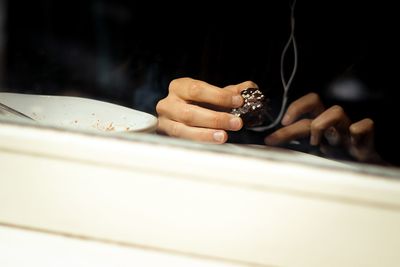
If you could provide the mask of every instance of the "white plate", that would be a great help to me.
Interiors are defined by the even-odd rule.
[[[157,118],[150,114],[111,103],[86,98],[67,96],[57,96],[8,93],[3,93],[0,93],[0,102],[13,108],[35,119],[37,123],[49,126],[95,132],[151,132],[155,131],[157,124]],[[3,116],[1,117],[5,118],[18,120],[15,115]]]

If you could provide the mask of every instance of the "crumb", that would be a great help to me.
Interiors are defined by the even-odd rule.
[[[105,130],[107,131],[111,131],[115,130],[115,126],[114,128],[112,121],[106,128]]]

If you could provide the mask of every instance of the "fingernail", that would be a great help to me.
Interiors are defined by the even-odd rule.
[[[284,125],[285,126],[291,123],[291,120],[290,115],[286,114],[285,115],[282,120],[281,122],[283,126]]]
[[[242,126],[242,121],[241,119],[237,117],[232,117],[234,118],[231,118],[229,122],[229,126],[230,130],[240,130],[240,129]]]
[[[213,133],[213,138],[216,142],[220,143],[224,142],[225,136],[223,132],[221,131],[217,131]]]
[[[237,95],[236,95],[232,97],[232,103],[234,107],[239,107],[241,106],[243,102],[243,98],[241,96]]]

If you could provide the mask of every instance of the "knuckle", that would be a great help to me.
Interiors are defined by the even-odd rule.
[[[341,116],[340,117],[344,115],[345,115],[344,109],[340,106],[339,105],[335,105],[331,107],[332,112],[337,116]]]
[[[171,93],[175,92],[177,86],[176,86],[178,82],[178,81],[179,80],[176,79],[172,80],[169,84],[168,88],[169,92],[173,92]]]
[[[170,128],[169,135],[173,137],[180,137],[180,128],[178,123],[173,123],[175,124],[172,124]]]
[[[313,103],[316,103],[321,102],[320,96],[316,93],[314,92],[310,92],[308,95],[308,96]]]
[[[211,127],[215,129],[220,129],[224,128],[224,121],[225,121],[224,117],[218,114],[215,115],[214,114],[211,120]]]
[[[324,129],[323,125],[319,122],[315,120],[313,120],[310,125],[310,130],[313,132],[320,132],[324,130]]]
[[[370,118],[366,118],[363,120],[366,125],[370,128],[374,128],[374,121]]]
[[[199,82],[197,81],[191,81],[188,88],[188,94],[191,99],[197,99],[201,93],[202,89],[202,88]]]
[[[163,99],[159,101],[156,106],[156,111],[158,115],[162,115],[165,111],[165,103],[166,101],[167,100]]]
[[[186,124],[189,124],[193,122],[193,113],[194,115],[192,108],[190,106],[186,105],[181,111],[181,121]]]
[[[168,88],[169,88],[169,92],[176,92],[176,90],[180,87],[178,86],[188,80],[190,79],[188,78],[183,77],[185,78],[180,78],[174,79],[171,81],[170,82]]]
[[[232,104],[232,100],[231,95],[229,92],[223,90],[219,90],[215,95],[215,97],[216,103],[217,103],[224,106],[227,106]]]
[[[349,129],[350,133],[355,134],[357,134],[359,131],[359,127],[357,123],[353,123],[355,124],[350,125]]]

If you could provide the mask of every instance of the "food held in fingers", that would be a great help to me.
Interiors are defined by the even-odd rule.
[[[256,88],[248,88],[240,92],[244,100],[244,104],[241,107],[232,109],[231,113],[237,116],[242,118],[244,127],[249,128],[263,125],[270,120],[270,116],[268,112],[268,107],[267,103],[268,101],[263,93],[260,89]]]

